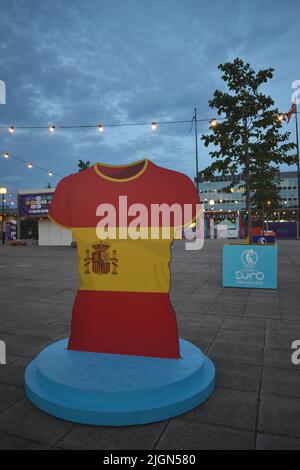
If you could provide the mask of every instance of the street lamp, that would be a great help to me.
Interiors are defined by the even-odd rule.
[[[1,226],[2,230],[2,242],[3,246],[5,242],[4,223],[4,219],[5,215],[4,210],[5,196],[7,193],[7,188],[3,187],[0,187],[0,193],[2,196],[2,222]]]

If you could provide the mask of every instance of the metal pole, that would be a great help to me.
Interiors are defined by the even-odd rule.
[[[6,195],[2,194],[2,245],[6,244],[5,243],[5,239],[4,226],[4,216],[5,218],[4,210],[4,206],[5,196]]]
[[[245,161],[245,166],[244,175],[246,190],[246,213],[248,212],[247,216],[248,238],[249,244],[253,243],[252,242],[252,216],[251,199],[250,176],[250,164],[249,147],[247,131],[247,120],[248,119],[244,118],[244,129],[243,142],[243,146]]]
[[[196,184],[197,192],[199,195],[199,185],[198,176],[199,170],[198,151],[198,142],[197,123],[197,108],[194,108],[195,114],[194,113],[195,127],[195,140],[196,166]]]
[[[296,124],[296,134],[297,154],[297,170],[298,190],[298,226],[297,237],[299,240],[300,236],[300,163],[299,144],[299,137],[298,120],[297,107],[297,103],[296,106],[295,120]]]
[[[19,214],[19,193],[17,193],[17,239],[20,240],[21,236],[21,218]]]

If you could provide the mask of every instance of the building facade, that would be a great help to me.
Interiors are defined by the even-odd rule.
[[[246,210],[245,191],[244,185],[241,178],[238,174],[237,176],[216,176],[211,182],[199,177],[199,187],[200,197],[206,211],[230,213],[238,213]],[[298,180],[296,171],[280,172],[279,190],[280,202],[280,207],[278,207],[278,215],[295,214],[298,212]],[[234,182],[230,192],[223,190],[232,184]]]

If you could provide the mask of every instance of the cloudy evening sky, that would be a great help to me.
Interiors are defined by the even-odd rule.
[[[215,115],[208,107],[208,101],[215,89],[221,86],[218,64],[239,57],[249,62],[256,68],[275,67],[275,77],[266,89],[281,110],[288,111],[291,100],[291,83],[300,78],[299,46],[300,42],[300,4],[298,0],[213,0],[62,0],[0,0],[1,17],[0,42],[0,79],[7,83],[7,104],[0,106],[0,125],[96,125],[101,122],[109,123],[191,119],[196,105],[199,118],[209,118]],[[76,172],[78,159],[116,164],[134,161],[146,157],[157,163],[186,173],[193,178],[195,171],[194,141],[189,124],[162,125],[155,133],[148,127],[109,128],[102,135],[96,130],[59,130],[52,135],[46,130],[18,130],[10,136],[4,128],[0,132],[0,148],[61,175]],[[14,192],[20,189],[45,187],[49,180],[54,186],[60,178],[51,177],[37,169],[28,170],[20,162],[0,158],[0,185],[4,185]],[[200,143],[200,167],[204,168],[209,162],[207,151]],[[199,132],[206,132],[207,124],[200,124]]]

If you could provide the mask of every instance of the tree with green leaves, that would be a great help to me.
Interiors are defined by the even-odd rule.
[[[255,174],[255,180],[253,181],[252,188],[253,192],[251,198],[252,208],[259,213],[262,219],[263,223],[263,228],[265,228],[265,218],[270,218],[274,212],[279,209],[281,199],[280,194],[279,187],[280,179],[280,175],[279,171],[275,168],[270,168],[262,166],[258,168]]]
[[[90,166],[90,161],[87,161],[79,160],[78,165],[79,169],[79,173],[80,172],[84,170],[89,168]]]
[[[233,175],[240,174],[245,186],[248,233],[251,239],[252,219],[252,209],[262,197],[262,189],[264,184],[272,191],[266,195],[268,200],[275,196],[274,189],[272,185],[273,177],[281,164],[291,165],[295,163],[295,155],[291,154],[295,148],[295,144],[289,141],[290,133],[282,131],[283,118],[276,107],[272,98],[264,94],[261,89],[263,85],[273,78],[274,69],[270,68],[256,72],[250,65],[238,58],[231,62],[219,65],[218,69],[222,72],[222,79],[228,87],[226,91],[216,90],[208,105],[217,111],[218,116],[222,118],[220,122],[213,121],[211,127],[211,134],[201,136],[206,147],[213,145],[217,147],[209,153],[214,162],[199,174],[209,180],[216,175]]]

